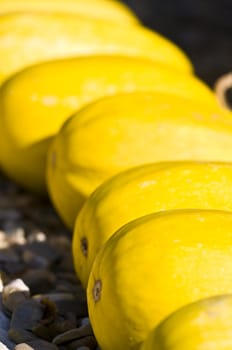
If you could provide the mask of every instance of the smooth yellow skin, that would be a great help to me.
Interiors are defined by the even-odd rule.
[[[91,56],[79,57],[42,63],[26,69],[5,82],[0,89],[0,165],[6,174],[26,188],[39,193],[46,193],[45,176],[45,158],[50,140],[57,132],[65,120],[75,111],[100,97],[120,92],[143,90],[165,91],[209,104],[218,104],[215,95],[205,84],[192,75],[181,74],[169,69],[164,65],[152,61],[133,57],[100,55],[101,56]]]
[[[146,215],[125,225],[109,238],[96,257],[90,276],[87,291],[87,298],[90,321],[101,350],[137,350],[153,328],[168,315],[184,305],[213,295],[230,293],[232,286],[232,262],[231,258],[232,250],[232,213],[226,211],[191,209],[183,209]]]
[[[212,104],[207,105],[198,103],[173,94],[154,92],[136,92],[128,94],[120,94],[101,99],[89,105],[68,119],[54,139],[49,148],[47,162],[47,181],[50,197],[57,211],[66,223],[71,226],[75,217],[87,198],[99,185],[112,176],[131,167],[153,162],[177,160],[199,160],[232,161],[232,123],[231,112],[225,110]]]
[[[126,31],[124,26],[120,26],[116,21],[115,23],[91,17],[68,13],[55,13],[35,12],[20,12],[4,14],[0,16],[0,50],[1,54],[0,67],[0,83],[9,76],[27,66],[47,60],[58,58],[70,57],[87,54],[109,54],[114,53],[146,58],[168,64],[181,72],[192,72],[192,65],[184,53],[173,43],[159,34],[141,25],[127,26]]]
[[[190,208],[232,210],[232,163],[214,162],[198,162],[194,161],[176,162],[169,162],[153,163],[131,168],[131,169],[120,173],[106,181],[100,186],[89,196],[77,217],[73,233],[73,246],[72,246],[74,262],[76,272],[85,289],[86,287],[93,262],[98,252],[102,246],[113,233],[123,225],[132,220],[144,215],[163,210]],[[64,209],[63,214],[67,212],[67,218],[73,208],[72,204],[73,200]],[[62,194],[62,185],[60,191]]]
[[[119,1],[99,0],[30,0],[0,0],[0,14],[3,14],[11,12],[30,11],[49,11],[51,12],[74,13],[86,16],[93,18],[98,18],[104,20],[114,21],[121,25],[131,24],[135,24],[140,22],[135,13],[127,6],[123,3]]]
[[[140,348],[140,350],[211,350],[232,350],[232,331],[231,327],[232,313],[232,294],[226,294],[224,295],[218,295],[203,299],[184,306],[173,313],[159,324],[155,329],[151,331]]]

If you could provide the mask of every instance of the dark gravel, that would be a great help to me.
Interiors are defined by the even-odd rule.
[[[71,233],[65,228],[53,209],[48,199],[39,198],[23,190],[0,174],[0,318],[0,350],[26,349],[47,350],[66,349],[75,350],[79,349],[92,350],[97,349],[97,343],[89,322],[85,292],[75,274],[71,253]]]

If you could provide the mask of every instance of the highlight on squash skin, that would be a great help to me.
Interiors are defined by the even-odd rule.
[[[232,134],[232,121],[231,114],[225,110],[213,104],[201,104],[170,93],[148,92],[137,92],[127,94],[116,94],[112,96],[103,98],[87,106],[72,116],[63,126],[49,149],[47,168],[47,181],[50,197],[57,211],[65,223],[72,229],[76,216],[84,203],[83,198],[87,199],[90,194],[100,185],[109,178],[119,172],[138,165],[154,162],[178,160],[204,160],[231,161]],[[50,155],[55,152],[58,165],[55,170],[50,166]],[[66,189],[63,193],[58,191],[61,182]],[[64,194],[73,193],[72,201]],[[68,204],[72,202],[72,210]]]
[[[14,75],[3,84],[0,89],[0,107],[1,111],[0,124],[0,163],[3,169],[12,179],[16,179],[21,185],[38,193],[46,194],[47,189],[45,177],[46,161],[46,155],[51,139],[57,133],[61,126],[70,115],[98,98],[120,92],[132,92],[138,90],[147,90],[168,92],[205,103],[218,105],[213,91],[201,81],[192,75],[180,74],[162,64],[146,59],[117,55],[92,55],[65,59],[54,60],[29,67]],[[12,153],[16,155],[13,159],[7,155]],[[17,132],[22,128],[24,129],[24,133]]]
[[[141,165],[119,173],[103,183],[93,192],[89,196],[78,214],[77,214],[73,231],[73,253],[75,270],[85,289],[86,287],[93,262],[97,254],[103,245],[115,231],[128,222],[138,217],[163,210],[192,208],[211,209],[232,210],[232,163],[199,161],[172,161],[166,162],[161,162]]]
[[[130,26],[127,31],[116,23],[109,23],[101,20],[69,13],[31,12],[20,12],[4,14],[0,16],[0,49],[1,53],[0,70],[0,75],[4,75],[5,79],[14,73],[29,65],[35,64],[47,60],[89,54],[119,54],[147,58],[167,64],[180,72],[192,73],[193,67],[190,61],[184,52],[170,41],[158,33],[141,25]]]

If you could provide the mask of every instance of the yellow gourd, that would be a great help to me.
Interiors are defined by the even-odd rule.
[[[201,104],[173,94],[154,92],[136,92],[127,94],[120,94],[98,100],[84,108],[67,120],[53,140],[49,148],[47,163],[47,181],[50,197],[58,213],[64,218],[67,223],[72,225],[73,219],[91,193],[103,182],[112,176],[131,167],[151,162],[178,160],[201,160],[232,161],[232,123],[231,112],[225,110],[212,104]]]
[[[140,22],[136,15],[126,4],[119,1],[97,0],[29,0],[0,0],[0,14],[12,12],[29,11],[48,11],[52,12],[73,13],[84,15],[88,16],[92,18],[98,18],[102,20],[108,20],[118,22],[118,25],[135,24]]]
[[[130,222],[117,231],[104,245],[95,259],[88,283],[87,298],[90,321],[101,350],[137,350],[145,339],[151,330],[170,314],[179,308],[187,304],[213,295],[230,293],[232,289],[232,259],[232,213],[226,211],[190,209],[183,209],[147,215]]]
[[[168,162],[154,163],[131,168],[131,169],[120,173],[106,181],[100,186],[89,196],[79,214],[75,210],[75,200],[66,203],[60,211],[62,217],[70,228],[74,220],[77,216],[73,233],[73,257],[76,272],[85,289],[86,287],[93,262],[98,252],[102,246],[113,233],[123,225],[136,218],[153,212],[164,210],[188,208],[215,209],[232,210],[232,163],[214,162],[198,162],[194,161],[176,162]]]
[[[218,104],[215,95],[205,84],[192,75],[182,74],[176,72],[159,63],[134,57],[98,55],[52,61],[39,64],[28,68],[10,78],[0,87],[0,165],[6,174],[23,186],[38,193],[46,193],[45,176],[45,162],[47,150],[52,137],[56,134],[65,120],[75,111],[100,97],[124,91],[144,90],[165,91],[186,97],[209,104]]]
[[[81,16],[77,14],[65,13],[38,12],[17,12],[4,14],[0,16],[0,50],[1,54],[0,67],[0,83],[9,76],[27,66],[43,61],[57,58],[72,57],[77,55],[92,54],[110,54],[114,53],[151,59],[167,64],[176,69],[182,72],[188,72],[192,71],[192,66],[189,60],[183,52],[173,43],[164,37],[155,32],[141,25],[127,26],[127,29],[115,23],[85,16]]]
[[[218,295],[199,300],[193,303],[185,305],[167,317],[153,330],[149,334],[139,350],[232,350],[232,332],[231,328],[232,314],[232,294],[226,294],[224,295]]]

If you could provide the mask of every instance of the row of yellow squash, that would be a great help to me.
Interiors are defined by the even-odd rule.
[[[86,291],[91,323],[102,350],[157,349],[161,350],[212,349],[208,343],[217,344],[217,349],[223,350],[231,348],[231,340],[225,333],[226,322],[219,322],[216,316],[214,326],[219,328],[219,336],[208,332],[207,320],[193,333],[191,324],[195,323],[189,305],[186,312],[179,308],[199,299],[231,292],[231,239],[232,125],[231,112],[220,106],[214,92],[194,75],[192,64],[182,51],[165,38],[143,26],[132,12],[120,2],[109,0],[39,0],[0,0],[0,80],[0,165],[3,172],[23,187],[40,194],[49,195],[55,208],[73,235],[73,256],[77,275]],[[192,307],[206,313],[205,301]],[[170,319],[160,322],[175,310],[179,310]],[[219,313],[228,321],[229,317],[218,307]],[[184,329],[180,330],[180,324],[187,318]],[[213,297],[211,305],[218,304]],[[204,333],[209,335],[206,339],[203,344]],[[226,306],[231,302],[227,295]]]

